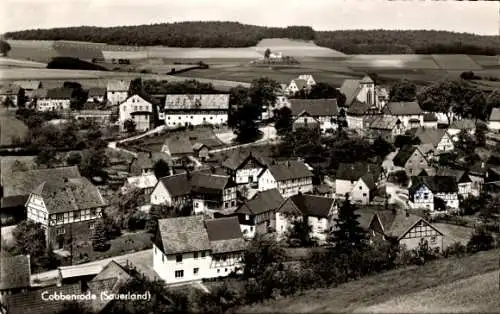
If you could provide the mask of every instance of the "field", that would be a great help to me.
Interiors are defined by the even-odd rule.
[[[383,313],[448,312],[498,312],[500,299],[498,295],[498,273],[499,265],[498,260],[500,251],[498,249],[461,258],[453,258],[438,260],[422,266],[414,266],[368,277],[347,283],[331,289],[320,289],[306,292],[300,295],[266,302],[257,305],[240,308],[237,313],[307,313],[344,312],[369,313],[378,312]]]

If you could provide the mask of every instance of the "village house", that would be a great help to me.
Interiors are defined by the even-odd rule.
[[[170,160],[165,153],[157,152],[138,152],[136,156],[132,160],[129,165],[129,173],[134,176],[154,174],[154,164],[160,160],[162,160],[166,163],[170,165]]]
[[[372,106],[365,102],[361,102],[355,99],[351,105],[345,111],[347,127],[353,129],[365,129],[367,126],[365,121],[373,121],[378,115],[377,110],[372,108]]]
[[[102,103],[105,101],[107,92],[105,88],[94,87],[89,89],[88,91],[87,102],[92,103]]]
[[[144,195],[149,196],[158,182],[157,177],[153,174],[146,174],[142,175],[127,177],[125,184],[122,186],[121,191],[124,195],[125,194],[135,190],[139,190],[143,192]]]
[[[106,98],[111,105],[118,105],[127,100],[130,84],[130,80],[108,80],[107,84],[106,93]]]
[[[452,122],[448,128],[448,133],[454,142],[458,141],[460,132],[462,132],[462,131],[471,136],[474,136],[476,128],[476,123],[474,120],[470,119],[463,119],[459,120],[456,120]]]
[[[119,115],[120,131],[127,131],[125,128],[125,121],[132,120],[135,124],[135,130],[140,131],[146,131],[150,129],[152,125],[153,121],[153,111],[152,104],[144,99],[138,95],[133,95],[125,101],[119,105]]]
[[[488,128],[493,131],[497,131],[500,130],[500,108],[493,108],[489,118],[488,121]]]
[[[241,185],[248,186],[252,188],[258,188],[259,177],[264,171],[269,162],[256,153],[244,151],[244,152],[237,150],[222,163],[222,167],[231,175],[236,184]]]
[[[24,80],[20,81],[14,81],[13,84],[18,86],[22,89],[24,90],[24,94],[28,99],[32,99],[36,90],[37,90],[43,87],[42,82],[38,80]]]
[[[435,113],[431,112],[426,112],[428,113],[424,113],[423,120],[423,127],[427,129],[428,128],[434,128],[434,129],[438,127],[438,119]]]
[[[418,248],[421,240],[426,240],[430,248],[434,249],[443,250],[443,242],[444,234],[428,221],[421,217],[415,215],[394,210],[379,210],[374,212],[370,211],[365,212],[361,209],[360,226],[369,232],[371,242],[382,241],[389,241],[392,243],[396,243],[408,250],[413,250]]]
[[[273,189],[277,189],[282,195],[285,198],[301,193],[313,192],[312,180],[313,174],[309,168],[304,162],[290,160],[279,163],[274,163],[268,166],[268,168],[260,175],[258,183],[258,190],[263,191]]]
[[[420,128],[418,129],[411,130],[411,134],[412,134],[420,140],[420,145],[425,144],[432,145],[433,149],[433,154],[436,155],[452,151],[454,150],[454,144],[450,136],[445,129],[430,129]]]
[[[480,192],[480,185],[473,181],[469,175],[469,171],[448,168],[442,167],[438,167],[436,170],[436,176],[449,176],[454,177],[457,183],[458,189],[458,195],[465,199],[466,198],[472,195],[475,196],[479,196]]]
[[[386,88],[378,86],[375,86],[376,103],[376,107],[381,110],[389,101],[389,93]]]
[[[407,129],[422,127],[424,122],[423,120],[424,114],[417,101],[412,102],[390,102],[382,109],[382,113],[387,116],[397,117],[401,122],[404,128]]]
[[[202,161],[207,161],[209,158],[210,157],[209,152],[209,147],[203,143],[195,142],[192,146],[193,151],[195,155],[195,157]]]
[[[175,167],[182,167],[192,163],[191,159],[195,154],[193,147],[190,140],[188,136],[175,134],[166,138],[162,147],[161,152],[165,154],[172,162]]]
[[[62,181],[66,178],[81,178],[78,167],[73,166],[71,167],[65,167],[30,170],[22,170],[2,169],[0,178],[1,192],[1,212],[2,220],[7,219],[15,221],[19,221],[26,218],[26,212],[25,205],[31,192],[44,181]]]
[[[234,214],[238,217],[242,233],[244,237],[249,239],[254,238],[256,234],[267,234],[270,230],[275,229],[275,210],[283,203],[284,199],[276,188],[256,193],[254,197],[247,201],[237,208]]]
[[[373,164],[359,162],[357,163],[340,163],[336,175],[335,186],[336,196],[339,198],[344,198],[347,194],[354,203],[367,204],[373,199],[377,186],[378,182],[382,179],[383,175],[381,170],[381,166]]]
[[[31,271],[30,256],[26,255],[8,256],[2,252],[1,258],[0,277],[0,302],[4,300],[4,296],[25,292],[30,288],[30,281]]]
[[[236,185],[229,176],[200,172],[184,173],[160,178],[157,184],[153,190],[150,199],[152,204],[157,205],[163,205],[176,207],[180,207],[188,205],[192,202],[193,206],[193,212],[196,214],[210,214],[219,213],[228,214],[233,212],[237,205],[236,198],[237,200]]]
[[[292,114],[295,118],[293,123],[293,127],[295,130],[298,126],[303,127],[307,127],[308,123],[312,120],[312,124],[318,123],[319,129],[323,132],[329,132],[337,129],[338,125],[337,122],[337,118],[339,114],[339,111],[336,99],[332,98],[333,99],[291,99],[290,101]]]
[[[418,148],[414,146],[407,146],[401,148],[394,157],[392,161],[393,161],[394,168],[392,171],[400,170],[404,170],[408,176],[416,176],[422,172],[422,170],[428,170],[430,167],[428,162],[426,158],[422,152]]]
[[[312,75],[311,75],[303,74],[305,75],[300,75],[296,78],[290,81],[285,90],[285,94],[293,96],[294,95],[298,92],[304,90],[309,91],[316,83]]]
[[[237,217],[232,217],[206,220],[201,216],[160,219],[153,245],[153,268],[158,275],[167,285],[188,282],[200,282],[205,279],[224,277],[232,273],[241,273],[243,269],[242,259],[246,246]]]
[[[263,120],[270,119],[274,117],[274,113],[276,110],[280,110],[282,108],[286,107],[290,108],[291,106],[290,101],[286,95],[279,93],[276,94],[276,99],[275,103],[266,108],[262,114],[262,118]]]
[[[410,206],[415,209],[427,209],[430,213],[441,212],[455,211],[459,209],[458,186],[455,177],[449,176],[416,176],[411,178],[411,182],[408,191],[409,194]],[[440,198],[443,204],[441,204],[435,199]]]
[[[55,88],[46,90],[44,89],[40,89],[35,93],[36,103],[36,110],[41,111],[61,111],[70,110],[71,99],[74,91],[72,88]]]
[[[400,135],[404,134],[405,129],[401,122],[399,118],[392,116],[385,116],[379,115],[381,116],[375,116],[369,125],[369,129],[373,131],[378,136],[389,142],[394,142],[395,138]]]
[[[18,107],[18,104],[19,96],[22,95],[23,91],[18,85],[12,84],[7,84],[9,85],[1,86],[0,89],[0,104],[4,106],[7,106]]]
[[[222,125],[227,124],[229,107],[229,94],[171,94],[166,96],[165,105],[158,107],[159,119],[165,121],[166,126],[173,127],[191,126],[208,124],[215,125]]]
[[[315,195],[297,194],[286,199],[279,207],[276,211],[276,231],[278,239],[285,237],[293,225],[294,221],[299,220],[303,221],[306,220],[311,228],[310,236],[321,243],[325,243],[332,223],[332,217],[336,214],[337,210],[335,200],[332,198],[327,198]]]
[[[32,191],[26,203],[27,213],[28,219],[41,224],[46,231],[47,244],[57,249],[64,248],[68,246],[73,245],[73,241],[84,241],[89,239],[93,231],[96,222],[102,217],[102,213],[106,204],[97,187],[84,177],[78,178],[65,178],[60,181],[48,180],[43,182]]]
[[[373,80],[367,75],[360,79],[345,79],[339,91],[346,96],[345,107],[350,108],[355,102],[366,103],[370,109],[371,108],[376,107],[376,103],[375,84]]]
[[[334,198],[335,196],[335,187],[325,183],[322,183],[322,184],[314,186],[313,193],[315,195],[316,195],[329,198]]]

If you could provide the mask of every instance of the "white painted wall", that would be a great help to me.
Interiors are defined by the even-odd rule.
[[[347,192],[350,196],[354,185],[356,183],[348,180],[342,180],[336,179],[335,183],[336,189],[335,191],[336,195],[339,195],[344,196]]]
[[[500,121],[489,121],[488,123],[488,127],[490,130],[494,130],[496,131],[500,130]]]
[[[226,124],[228,119],[228,115],[227,111],[222,111],[218,110],[213,112],[201,113],[194,111],[191,113],[184,113],[180,114],[176,113],[164,113],[163,116],[165,121],[165,125],[175,127],[190,125],[205,125],[203,124],[217,125]]]
[[[237,184],[247,184],[253,182],[259,183],[259,179],[258,175],[263,171],[263,168],[259,167],[260,168],[248,168],[238,169],[236,172],[235,180]],[[250,180],[251,177],[254,180]]]
[[[258,186],[258,190],[260,191],[264,191],[272,189],[279,187],[278,186],[276,181],[270,172],[267,168],[264,173],[259,177]]]
[[[357,116],[353,116],[347,115],[346,118],[348,128],[355,129],[362,129],[364,128],[363,121],[363,117]]]
[[[127,99],[127,100],[120,104],[119,109],[119,120],[122,132],[124,129],[124,122],[129,119],[133,119],[136,123],[136,130],[140,131],[144,131],[149,129],[151,121],[149,115],[130,115],[134,112],[141,111],[152,113],[152,104],[143,99],[137,95],[133,95]]]
[[[50,111],[65,110],[69,110],[70,108],[70,99],[38,99],[36,103],[36,107],[38,111]]]
[[[353,186],[352,190],[350,194],[351,196],[351,200],[354,202],[362,204],[369,204],[370,200],[370,190],[364,181],[360,178]]]
[[[172,198],[168,191],[160,181],[153,190],[150,196],[150,200],[151,204],[155,205],[159,205],[163,204],[168,206],[172,206]]]
[[[117,105],[123,102],[127,99],[128,95],[128,91],[107,91],[107,100],[113,105]]]

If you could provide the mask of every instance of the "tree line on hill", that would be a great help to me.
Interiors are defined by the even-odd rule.
[[[496,36],[483,36],[471,34],[440,31],[406,30],[408,31],[382,30],[315,31],[309,26],[291,26],[284,28],[247,25],[235,22],[181,22],[179,23],[108,27],[77,27],[42,29],[35,29],[6,33],[4,38],[28,40],[58,40],[87,41],[111,44],[140,46],[161,45],[176,47],[202,47],[206,48],[225,47],[246,47],[255,46],[261,40],[265,38],[287,38],[305,40],[314,40],[318,45],[338,50],[344,53],[351,54],[468,54],[495,55],[500,53],[500,48],[497,41]]]

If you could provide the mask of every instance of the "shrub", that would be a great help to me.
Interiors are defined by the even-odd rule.
[[[467,247],[463,245],[463,244],[459,242],[456,242],[444,249],[443,254],[444,257],[459,256],[459,257],[463,256],[467,254]]]
[[[481,251],[485,251],[493,249],[495,246],[495,240],[492,234],[484,228],[478,228],[471,237],[467,245],[467,251],[470,253],[475,253]]]

